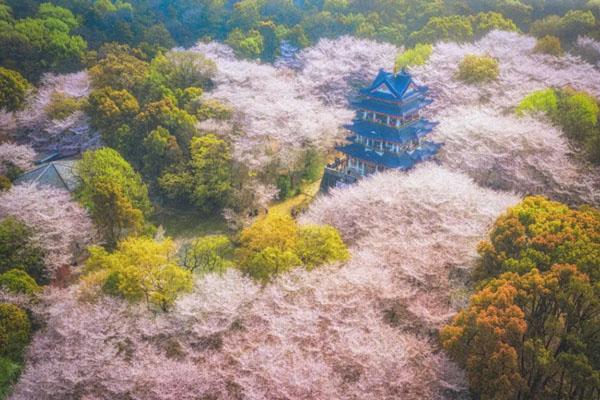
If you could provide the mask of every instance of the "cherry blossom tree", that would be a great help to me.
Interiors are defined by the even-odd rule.
[[[76,110],[71,114],[60,120],[54,119],[48,112],[48,108],[57,94],[77,100],[85,99],[89,95],[90,89],[89,77],[86,71],[61,75],[51,74],[46,74],[35,94],[28,99],[28,104],[24,110],[15,114],[15,128],[12,134],[17,137],[24,138],[37,150],[41,152],[54,151],[60,151],[64,153],[70,153],[82,151],[89,148],[97,148],[100,144],[100,135],[90,128],[88,118],[82,110]]]
[[[24,145],[20,145],[8,142],[0,144],[0,175],[5,175],[8,167],[12,166],[17,168],[22,171],[25,171],[31,168],[36,155],[35,151],[30,146]]]
[[[516,118],[514,110],[521,100],[533,91],[553,86],[562,87],[566,85],[600,96],[600,71],[572,54],[559,58],[533,52],[536,42],[534,38],[511,32],[493,31],[477,42],[468,44],[442,43],[435,45],[428,63],[412,70],[415,77],[429,86],[434,101],[428,110],[429,118],[440,123],[430,138],[445,143],[438,159],[445,165],[466,172],[479,183],[489,187],[526,193],[542,193],[559,201],[600,204],[600,171],[578,157],[579,150],[570,145],[559,128],[553,126],[543,118]],[[498,80],[477,86],[463,84],[454,77],[461,59],[468,54],[486,54],[499,60],[500,72]]]
[[[0,218],[13,216],[20,220],[32,229],[35,234],[34,238],[46,252],[45,261],[48,274],[51,278],[59,268],[73,264],[77,258],[96,237],[96,231],[86,211],[76,202],[71,197],[70,192],[45,186],[25,185],[16,185],[6,192],[0,194]]]
[[[351,244],[352,259],[343,266],[327,266],[309,271],[301,268],[280,276],[265,288],[231,268],[222,275],[208,274],[198,279],[192,293],[181,297],[169,313],[156,315],[147,310],[113,298],[101,297],[92,303],[78,300],[78,287],[46,293],[46,325],[30,346],[25,371],[11,398],[15,400],[54,397],[67,398],[113,399],[128,396],[134,399],[193,399],[208,395],[223,399],[246,398],[331,398],[396,399],[401,392],[404,399],[444,399],[448,393],[465,393],[465,376],[439,350],[432,333],[456,311],[462,279],[460,271],[469,271],[476,256],[475,247],[497,215],[520,199],[513,195],[480,188],[468,176],[431,165],[425,165],[408,174],[390,173],[377,175],[346,190],[333,190],[332,195],[318,199],[301,221],[308,223],[332,223]]]

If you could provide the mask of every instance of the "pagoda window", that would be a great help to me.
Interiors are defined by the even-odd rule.
[[[397,124],[398,120],[395,118],[388,118],[388,125],[391,126],[398,126]]]
[[[377,122],[384,124],[386,123],[386,117],[384,115],[380,114],[375,114],[375,118]]]

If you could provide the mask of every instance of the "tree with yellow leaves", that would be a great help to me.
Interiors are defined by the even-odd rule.
[[[192,273],[177,265],[176,260],[174,243],[169,239],[160,242],[144,237],[130,237],[120,242],[117,248],[113,253],[109,253],[101,247],[97,246],[89,248],[90,256],[86,263],[87,276],[86,280],[100,285],[103,291],[109,294],[120,296],[134,302],[144,300],[151,304],[159,306],[163,311],[167,311],[177,298],[178,294],[192,289]]]
[[[591,399],[600,396],[600,289],[600,213],[591,207],[575,208],[537,196],[527,198],[498,218],[487,241],[482,242],[479,247],[481,258],[475,276],[481,280],[477,291],[472,297],[469,306],[458,314],[440,333],[441,343],[453,360],[466,369],[471,388],[478,399]]]
[[[316,225],[298,226],[293,218],[286,214],[274,213],[256,221],[253,225],[243,230],[240,237],[241,245],[237,252],[238,259],[242,270],[249,275],[264,282],[269,280],[273,276],[303,264],[306,268],[311,269],[317,266],[337,261],[346,261],[349,257],[349,253],[338,231],[329,225],[321,226]]]

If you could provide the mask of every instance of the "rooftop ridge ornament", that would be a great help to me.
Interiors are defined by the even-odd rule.
[[[399,73],[392,73],[381,69],[370,85],[359,90],[359,97],[350,103],[356,111],[356,116],[352,122],[344,127],[352,134],[347,138],[348,144],[336,146],[336,150],[343,155],[325,169],[325,174],[320,188],[326,192],[330,188],[351,184],[368,175],[389,170],[409,170],[418,163],[433,158],[443,145],[424,139],[437,124],[422,117],[421,110],[433,102],[427,95],[429,90],[427,86],[417,85],[409,71],[403,68]]]

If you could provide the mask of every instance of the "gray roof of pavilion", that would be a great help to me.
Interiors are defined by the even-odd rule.
[[[53,161],[39,165],[34,169],[24,173],[15,180],[14,184],[29,184],[44,185],[66,190],[73,192],[77,187],[79,183],[78,179],[74,174],[74,168],[76,160],[61,160]]]

